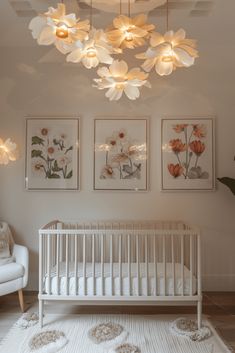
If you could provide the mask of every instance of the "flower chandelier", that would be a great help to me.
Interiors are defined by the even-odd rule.
[[[15,161],[18,157],[18,152],[17,145],[8,138],[5,142],[1,139],[0,140],[0,164],[6,165],[11,161]]]
[[[147,17],[144,13],[133,17],[131,15],[130,0],[128,0],[128,16],[122,14],[122,0],[120,0],[120,14],[113,19],[112,25],[105,30],[94,28],[92,22],[92,0],[90,0],[90,20],[81,21],[74,13],[66,14],[66,8],[63,1],[57,5],[57,8],[49,7],[48,11],[32,19],[29,25],[33,38],[36,39],[39,45],[54,45],[63,54],[67,55],[66,61],[74,63],[82,63],[85,68],[90,69],[98,67],[97,73],[99,77],[94,79],[95,83],[93,86],[100,90],[108,89],[105,95],[110,101],[118,100],[122,97],[124,92],[127,98],[131,100],[136,100],[140,95],[140,89],[144,86],[151,88],[151,86],[147,79],[150,71],[154,68],[157,74],[161,76],[166,76],[171,74],[175,69],[183,67],[188,68],[194,64],[195,60],[198,56],[198,52],[196,48],[196,41],[192,39],[187,39],[185,31],[182,28],[175,32],[169,29],[168,22],[168,0],[166,0],[167,8],[167,32],[163,35],[155,31],[155,24],[147,24]],[[113,55],[122,54],[125,49],[135,49],[146,45],[149,42],[149,47],[142,53],[135,55],[135,58],[145,60],[141,66],[145,72],[136,67],[128,71],[128,64],[123,60],[114,60]],[[110,66],[97,67],[101,64],[105,64]]]
[[[79,21],[80,20],[74,13],[66,15],[66,9],[64,3],[59,3],[56,9],[50,6],[47,12],[32,19],[29,25],[29,29],[32,31],[32,35],[37,41],[39,45],[50,45],[54,44],[59,51],[64,54],[68,53],[71,49],[71,45],[78,40],[84,41],[88,36],[88,32],[90,28],[89,20]]]
[[[137,47],[140,47],[146,44],[146,39],[150,37],[150,33],[156,28],[153,24],[147,24],[147,15],[141,14],[133,18],[129,16],[120,15],[113,20],[113,26],[109,28],[106,32],[107,38],[109,42],[113,47],[118,48],[124,49],[126,48],[133,49]]]
[[[143,59],[146,61],[142,64],[142,68],[147,72],[150,72],[154,66],[156,71],[160,76],[169,75],[178,67],[189,67],[193,65],[196,57],[198,57],[198,52],[196,49],[196,41],[191,39],[185,39],[186,34],[184,30],[180,29],[175,33],[172,31],[167,31],[163,37],[160,33],[153,33],[150,40],[150,46],[147,51],[141,54],[137,54],[135,58]]]
[[[83,41],[77,41],[74,46],[67,58],[65,59],[69,62],[77,63],[80,62],[88,69],[98,67],[99,63],[108,64],[112,64],[113,58],[110,54],[120,53],[121,51],[114,48],[107,43],[105,34],[103,30],[92,29],[89,34],[88,38],[82,42]]]
[[[140,93],[139,88],[143,86],[151,87],[150,83],[147,80],[148,74],[141,72],[139,68],[135,68],[129,71],[128,70],[128,66],[126,62],[122,60],[122,61],[115,60],[110,66],[109,68],[105,67],[98,68],[97,74],[101,77],[93,80],[98,84],[93,86],[101,90],[108,88],[108,90],[105,95],[110,101],[114,100],[118,100],[122,97],[123,91],[127,97],[131,100],[135,100],[140,97]]]

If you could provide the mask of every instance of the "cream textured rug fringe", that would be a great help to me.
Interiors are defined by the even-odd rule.
[[[229,351],[223,343],[208,321],[204,321],[205,325],[210,327],[212,331],[212,336],[201,342],[194,342],[183,337],[173,335],[170,330],[170,323],[178,318],[176,315],[156,315],[152,316],[136,315],[57,315],[47,314],[44,319],[44,326],[41,331],[38,324],[24,329],[15,324],[1,343],[0,348],[0,353],[40,353],[36,350],[31,350],[29,346],[30,341],[34,335],[50,330],[55,330],[62,331],[68,341],[64,347],[57,351],[61,353],[115,353],[115,344],[120,345],[126,343],[137,346],[141,353],[227,353]],[[118,342],[114,342],[105,347],[99,344],[95,344],[89,337],[89,330],[100,324],[109,322],[115,323],[122,326],[126,333]]]

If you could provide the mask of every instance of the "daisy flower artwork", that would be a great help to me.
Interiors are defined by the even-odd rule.
[[[94,190],[131,190],[133,191],[146,190],[147,186],[147,119],[95,119],[95,145]]]
[[[185,119],[180,120],[172,119],[162,119],[162,185],[163,189],[168,189],[203,190],[212,190],[214,187],[214,142],[213,119],[193,119],[189,120]]]
[[[27,119],[27,125],[26,178],[26,185],[28,189],[74,189],[78,188],[78,179],[77,175],[78,165],[78,133],[79,123],[78,119],[45,119]]]

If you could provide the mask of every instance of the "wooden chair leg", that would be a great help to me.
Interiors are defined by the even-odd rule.
[[[18,291],[18,294],[20,306],[22,312],[24,312],[24,301],[23,294],[23,290],[22,289]]]

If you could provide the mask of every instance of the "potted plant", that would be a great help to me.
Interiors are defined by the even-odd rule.
[[[235,179],[228,177],[223,177],[221,178],[217,178],[220,182],[224,184],[231,190],[234,195],[235,195]]]

